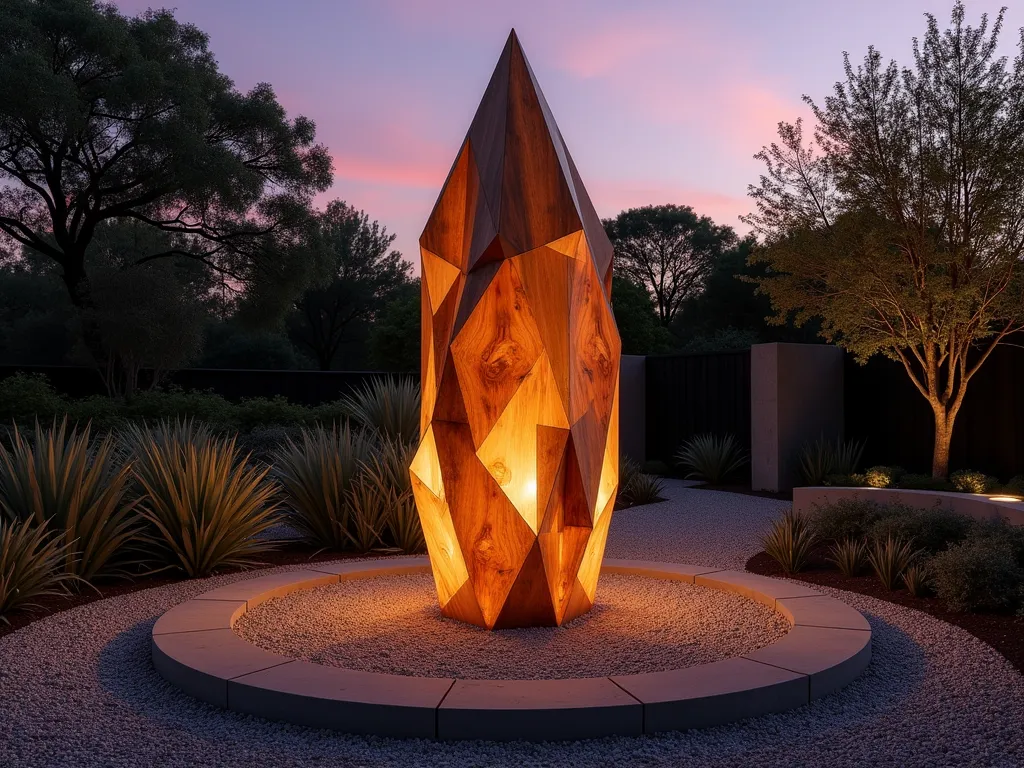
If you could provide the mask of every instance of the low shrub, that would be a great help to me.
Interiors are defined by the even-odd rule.
[[[911,508],[901,504],[887,506],[882,516],[870,525],[868,533],[872,539],[883,540],[890,537],[914,541],[915,545],[931,554],[943,551],[953,544],[959,543],[968,537],[975,523],[973,519],[941,507],[922,509]]]
[[[59,395],[44,375],[18,372],[0,381],[0,423],[10,424],[12,422],[30,424],[37,420],[48,421],[62,414],[66,406],[64,399]]]
[[[301,425],[312,420],[313,411],[305,406],[293,403],[279,395],[272,398],[257,397],[244,399],[234,407],[234,424],[241,432],[248,432],[261,427],[285,425]]]
[[[653,503],[661,500],[664,489],[664,484],[661,478],[644,473],[638,463],[624,456],[620,461],[618,498],[622,501],[632,505],[640,505]]]
[[[774,521],[767,534],[762,538],[762,544],[766,553],[779,563],[785,573],[793,573],[801,571],[806,565],[812,549],[816,542],[816,538],[804,517],[788,509],[781,519]]]
[[[236,427],[236,406],[222,396],[210,391],[186,391],[173,387],[166,390],[151,390],[137,393],[124,408],[125,417],[135,421],[155,422],[179,419],[195,419],[219,429],[230,429]]]
[[[904,474],[899,480],[896,487],[901,489],[916,490],[943,491],[954,491],[955,489],[949,481],[943,478],[935,478],[930,475],[918,474]]]
[[[115,449],[115,441],[110,435],[99,441],[91,441],[89,427],[69,429],[66,420],[46,428],[36,425],[29,441],[19,427],[14,429],[11,449],[0,446],[0,514],[11,520],[28,521],[51,532],[64,547],[63,572],[89,582],[100,575],[122,571],[127,563],[121,562],[138,530],[131,503],[127,499],[131,469]]]
[[[80,425],[89,424],[98,431],[108,432],[116,429],[124,423],[126,415],[124,405],[121,401],[105,396],[96,395],[68,402],[65,411],[69,420]]]
[[[867,551],[867,546],[864,540],[847,538],[832,545],[828,559],[847,577],[857,576],[862,569],[865,562]]]
[[[847,475],[839,474],[831,474],[826,476],[821,484],[825,486],[838,487],[863,487],[867,485],[864,475],[860,474]]]
[[[931,568],[935,592],[945,603],[949,610],[962,612],[971,611],[990,611],[999,612],[1013,610],[1019,603],[1024,574],[1009,545],[992,539],[972,538],[937,555],[931,562]]]
[[[408,378],[383,377],[373,379],[352,394],[342,399],[342,408],[353,421],[366,428],[376,430],[388,439],[411,443],[418,441],[420,426],[420,390],[418,384]]]
[[[951,473],[949,480],[955,490],[964,493],[984,494],[994,489],[999,483],[998,478],[993,477],[977,471],[966,469]]]
[[[925,596],[930,592],[931,586],[931,577],[928,562],[922,561],[908,565],[902,575],[902,582],[912,596],[920,598]]]
[[[730,475],[748,462],[748,456],[740,448],[733,435],[718,436],[710,434],[705,434],[692,437],[682,444],[676,455],[677,464],[688,470],[687,479],[699,479],[713,485],[719,485]]]
[[[360,523],[352,520],[350,489],[376,444],[362,431],[352,430],[347,426],[326,428],[320,425],[302,430],[298,439],[290,439],[273,454],[273,472],[279,483],[288,520],[302,535],[306,541],[320,547],[343,550],[356,546],[353,530]]]
[[[817,486],[825,484],[826,478],[832,475],[841,476],[850,476],[855,474],[864,449],[864,442],[831,440],[823,436],[804,446],[800,455],[800,468],[806,485]]]
[[[270,425],[258,427],[249,432],[238,436],[238,445],[241,452],[249,454],[252,460],[267,463],[271,463],[274,453],[285,445],[289,439],[297,439],[301,434],[301,426]]]
[[[263,536],[278,520],[274,486],[266,480],[268,469],[250,466],[237,449],[234,439],[205,436],[189,440],[166,437],[144,442],[134,464],[134,471],[143,492],[138,508],[140,514],[151,526],[146,538],[155,556],[169,567],[182,570],[190,577],[206,576],[218,569],[229,567],[250,567],[258,562],[258,556],[272,548],[276,542]]]
[[[32,520],[8,521],[0,519],[0,621],[10,624],[6,615],[15,610],[31,609],[38,606],[33,602],[43,597],[68,594],[67,584],[74,578],[63,570],[62,565],[67,556],[67,546],[58,538],[50,535],[46,528],[34,524]]]
[[[982,521],[973,521],[967,540],[973,542],[980,542],[987,546],[1004,547],[1008,549],[1019,566],[1024,570],[1024,526],[1011,525],[1004,519],[994,519]]]
[[[915,550],[911,540],[889,536],[886,539],[875,539],[868,548],[867,559],[879,580],[888,590],[892,591],[906,570],[920,554],[920,550]]]
[[[825,543],[831,543],[851,539],[861,539],[866,537],[872,525],[887,513],[885,508],[878,504],[870,501],[845,499],[820,506],[809,519],[809,524],[818,539]]]
[[[1016,475],[1000,488],[1006,493],[1024,496],[1024,475]]]
[[[864,483],[866,486],[878,488],[889,488],[894,487],[905,473],[903,467],[878,465],[869,468],[863,473]]]

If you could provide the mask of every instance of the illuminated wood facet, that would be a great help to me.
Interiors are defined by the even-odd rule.
[[[421,444],[411,467],[413,487],[443,614],[489,628],[559,625],[591,609],[618,484],[618,377],[620,341],[609,304],[613,250],[513,31],[503,51],[463,145],[421,237],[423,322]]]

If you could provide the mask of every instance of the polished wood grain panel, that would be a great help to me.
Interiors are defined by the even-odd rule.
[[[610,305],[611,247],[536,80],[513,32],[504,49],[444,188],[421,236],[423,275],[423,385],[422,442],[410,472],[443,615],[490,628],[561,624],[591,609],[618,483],[617,384],[620,344]]]

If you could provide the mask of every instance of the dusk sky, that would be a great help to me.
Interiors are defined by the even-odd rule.
[[[397,234],[396,246],[409,261],[418,262],[417,239],[462,141],[510,28],[514,26],[600,215],[605,218],[634,205],[683,203],[743,232],[738,216],[749,211],[746,186],[757,181],[761,166],[752,156],[775,136],[776,122],[808,114],[801,94],[821,100],[842,75],[842,50],[859,61],[872,43],[888,58],[911,63],[911,38],[925,32],[924,12],[934,12],[945,27],[953,0],[719,0],[700,2],[677,0],[513,0],[175,0],[176,16],[206,30],[222,70],[244,90],[261,81],[270,82],[291,116],[302,113],[316,121],[319,140],[331,148],[336,183],[317,203],[342,197]],[[1002,47],[1012,57],[1024,11],[1009,12]],[[968,20],[975,25],[983,11],[995,15],[1001,3],[967,0]],[[123,12],[135,14],[154,4],[145,0],[118,0]]]

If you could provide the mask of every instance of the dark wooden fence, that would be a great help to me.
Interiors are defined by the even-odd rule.
[[[681,442],[693,435],[702,433],[733,434],[745,450],[749,450],[751,414],[750,395],[750,351],[647,357],[646,362],[646,451],[648,459],[662,460],[672,466],[674,455]]]
[[[845,423],[847,437],[866,441],[863,465],[885,464],[902,466],[909,471],[930,473],[933,436],[933,416],[927,401],[914,387],[900,363],[877,357],[860,367],[848,356],[845,374]],[[1024,472],[1024,348],[1002,344],[993,353],[969,384],[963,406],[956,420],[951,445],[950,470],[971,468],[997,475],[1003,480]]]
[[[362,385],[371,378],[388,375],[415,378],[416,374],[388,374],[360,371],[268,370],[220,369],[182,369],[169,376],[166,383],[187,390],[210,390],[234,401],[244,398],[283,396],[295,403],[312,406],[335,400]],[[106,393],[99,373],[90,368],[63,366],[2,366],[0,370],[0,380],[18,371],[44,373],[59,393],[75,398]],[[150,374],[144,370],[140,376],[143,385],[149,380]]]

